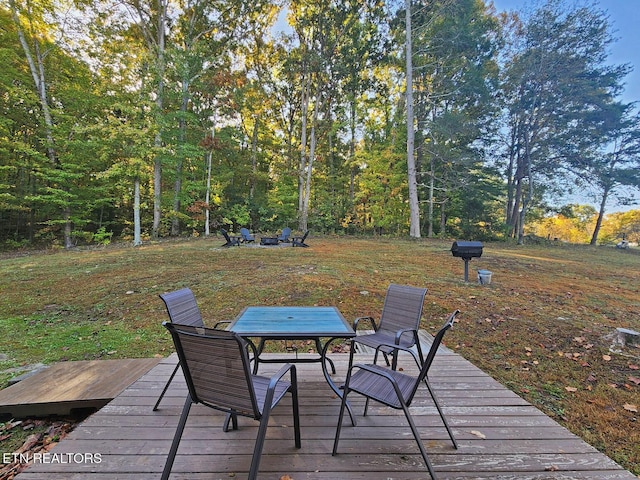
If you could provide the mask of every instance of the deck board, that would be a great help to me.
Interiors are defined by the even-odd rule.
[[[430,378],[459,444],[459,450],[454,449],[425,388],[421,388],[411,409],[439,479],[481,479],[522,480],[563,479],[631,480],[637,478],[458,355],[444,349],[436,358]],[[286,474],[295,480],[385,480],[396,479],[415,480],[429,478],[403,415],[394,410],[371,404],[368,417],[362,417],[363,400],[356,395],[350,396],[359,425],[354,428],[345,419],[338,456],[331,455],[340,402],[325,383],[318,364],[298,364],[302,442],[301,450],[294,449],[290,402],[287,398],[273,412],[261,462],[259,479],[277,480]],[[52,453],[101,453],[101,463],[32,464],[16,480],[64,479],[69,480],[141,480],[159,477],[180,415],[186,393],[184,378],[176,378],[156,413],[151,409],[177,360],[173,354],[145,374],[98,412],[87,419],[53,449]],[[247,477],[258,422],[239,417],[239,430],[222,433],[223,414],[196,404],[192,409],[172,472],[172,479],[206,480]],[[338,382],[346,370],[348,354],[334,354]],[[264,374],[277,370],[278,365],[265,364],[259,373]],[[405,357],[400,364],[409,372],[412,368],[411,363]],[[371,355],[359,354],[357,361],[369,361]]]
[[[0,415],[10,416],[16,418],[31,416],[67,415],[76,409],[98,409],[105,405],[158,363],[160,359],[150,358],[141,359],[124,359],[81,361],[60,362],[0,391]]]

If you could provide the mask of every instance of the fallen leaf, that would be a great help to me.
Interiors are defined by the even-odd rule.
[[[282,476],[281,476],[279,480],[294,480],[288,475],[284,475]]]
[[[637,385],[640,385],[640,378],[632,376],[630,376],[629,375],[628,380]]]
[[[624,404],[623,407],[626,410],[631,412],[638,413],[638,408],[636,405],[632,404]]]
[[[633,370],[637,370],[640,369],[640,367],[636,365],[630,364],[629,363],[629,368]]]
[[[486,435],[478,431],[474,430],[472,431],[470,431],[470,433],[482,439],[486,439]]]
[[[576,387],[572,387],[569,386],[565,387],[565,390],[569,392],[576,392],[578,389]]]
[[[597,381],[596,377],[592,374],[591,374],[587,377],[587,381],[589,382],[593,382]]]
[[[550,465],[552,466],[548,466],[543,470],[548,471],[558,471],[559,469],[560,468],[554,465]]]
[[[613,358],[609,355],[603,355],[602,358],[605,361],[609,361]]]

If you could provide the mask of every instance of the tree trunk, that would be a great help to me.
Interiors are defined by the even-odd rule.
[[[308,229],[308,218],[310,203],[310,196],[312,176],[313,165],[315,157],[315,150],[317,142],[317,129],[319,118],[319,94],[320,86],[318,85],[315,97],[314,111],[312,119],[310,138],[309,155],[306,164],[306,171],[304,177],[304,192],[301,212],[299,225],[299,229],[303,232]]]
[[[411,18],[411,0],[405,0],[406,20],[406,87],[407,109],[407,157],[409,198],[410,216],[410,236],[416,238],[420,238],[420,224],[419,205],[417,189],[417,177],[414,150],[414,132],[413,93],[412,43]]]
[[[179,215],[181,208],[181,192],[183,177],[184,154],[180,153],[177,159],[174,187],[174,192],[173,213],[171,225],[171,235],[176,236],[180,234],[180,224]],[[179,139],[178,143],[179,147],[183,146],[186,141],[186,116],[189,100],[189,87],[190,83],[188,79],[183,79],[182,84],[182,97],[180,109],[179,130]]]
[[[298,171],[298,201],[299,229],[302,229],[302,219],[304,200],[304,176],[307,165],[307,134],[308,112],[310,97],[310,92],[311,77],[310,74],[307,78],[303,88],[302,97],[301,132],[300,159]]]
[[[257,157],[258,143],[259,123],[259,119],[256,115],[254,122],[254,126],[252,136],[251,153],[252,171],[252,175],[250,181],[250,193],[249,197],[252,201],[254,199],[256,186],[257,176]]]
[[[14,0],[10,0],[9,4],[11,9],[12,18],[31,73],[37,93],[45,124],[46,148],[47,156],[50,162],[54,167],[58,166],[58,161],[53,132],[53,121],[50,108],[48,104],[47,84],[45,76],[44,59],[38,42],[34,39],[35,61],[28,43],[21,24],[16,5]],[[72,231],[71,214],[70,205],[64,207],[63,216],[65,221],[64,234],[64,240],[65,248],[71,248],[73,244],[71,237]],[[62,188],[67,191],[67,187],[63,184]]]
[[[134,239],[133,243],[135,247],[136,246],[142,245],[141,234],[140,204],[140,180],[137,175],[134,180]]]
[[[162,115],[164,92],[164,78],[165,62],[164,58],[165,50],[165,41],[166,33],[165,28],[167,12],[167,0],[158,0],[157,39],[157,75],[156,106],[157,110],[156,115],[158,129],[160,128],[160,124],[159,120]],[[153,238],[158,238],[161,217],[162,183],[161,179],[162,175],[162,168],[160,154],[157,152],[154,161],[154,211],[152,233]],[[154,139],[154,145],[158,152],[162,146],[162,138],[159,130]]]
[[[609,192],[608,186],[604,191],[600,204],[598,215],[595,227],[590,241],[590,245],[595,246],[597,245],[597,241],[598,237],[602,224],[605,212],[605,208]]]
[[[205,199],[205,205],[206,203],[205,212],[205,227],[204,232],[205,236],[210,236],[210,204],[211,180],[212,158],[212,151],[207,152],[207,153],[207,177]]]
[[[350,110],[351,114],[350,125],[350,135],[349,154],[350,168],[349,191],[349,201],[352,206],[355,201],[355,183],[356,171],[354,162],[355,158],[356,132],[356,105],[355,98],[352,98],[350,102]]]

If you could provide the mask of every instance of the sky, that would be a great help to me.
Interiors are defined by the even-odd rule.
[[[608,13],[613,29],[613,36],[618,39],[611,47],[610,63],[615,64],[631,64],[634,70],[625,79],[625,90],[621,99],[626,102],[640,101],[640,0],[597,0],[600,8]],[[531,0],[492,0],[498,11],[512,10],[527,12],[533,4]]]
[[[615,65],[624,64],[630,64],[634,70],[625,78],[625,89],[621,96],[621,100],[628,103],[640,101],[640,0],[596,0],[602,10],[606,11],[610,18],[613,36],[617,39],[611,46],[610,63]],[[497,11],[513,10],[525,12],[531,9],[532,0],[492,0]],[[566,203],[592,204],[597,209],[599,198],[588,195],[565,198]],[[621,206],[612,198],[607,203],[607,213],[639,209],[638,205]],[[637,190],[630,189],[629,193],[640,194]]]

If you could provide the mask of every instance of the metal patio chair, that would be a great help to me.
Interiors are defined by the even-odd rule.
[[[458,448],[457,443],[438,402],[434,392],[428,381],[428,373],[446,331],[451,328],[459,311],[455,310],[447,319],[435,336],[426,358],[417,376],[411,376],[383,366],[373,364],[367,365],[360,364],[352,365],[354,350],[353,343],[350,354],[349,368],[345,381],[341,405],[332,454],[336,456],[347,398],[352,391],[366,397],[364,412],[366,417],[370,398],[391,408],[403,410],[426,466],[431,476],[435,480],[436,476],[409,409],[416,393],[418,388],[424,381],[453,444],[454,448]],[[397,350],[410,351],[410,350],[391,343],[389,346]]]
[[[360,317],[355,319],[353,329],[357,331],[359,322],[368,320],[371,324],[375,333],[360,335],[354,338],[354,342],[376,349],[373,364],[377,362],[378,352],[382,353],[387,364],[390,365],[387,355],[392,355],[392,369],[395,370],[397,366],[397,360],[396,349],[388,345],[396,345],[407,349],[415,346],[420,364],[424,361],[419,339],[418,333],[424,300],[427,292],[427,288],[422,288],[391,284],[387,290],[379,324],[376,323],[373,317]],[[411,350],[412,356],[416,354]]]
[[[291,393],[294,427],[295,447],[300,448],[301,444],[296,370],[294,365],[286,364],[270,378],[251,374],[246,342],[234,332],[179,325],[165,321],[164,325],[171,333],[188,388],[188,393],[161,478],[165,480],[169,477],[192,404],[197,403],[227,413],[224,431],[228,429],[228,423],[232,420],[233,430],[237,429],[237,415],[247,416],[260,422],[249,472],[248,479],[254,480],[257,476],[267,428],[271,411],[287,393]],[[290,381],[286,381],[283,377],[289,371]]]
[[[175,291],[162,294],[159,295],[166,307],[167,312],[171,322],[175,324],[185,325],[199,327],[204,327],[204,323],[193,292],[188,287]],[[158,407],[168,388],[175,376],[180,366],[179,362],[175,367],[152,410],[157,411]]]

